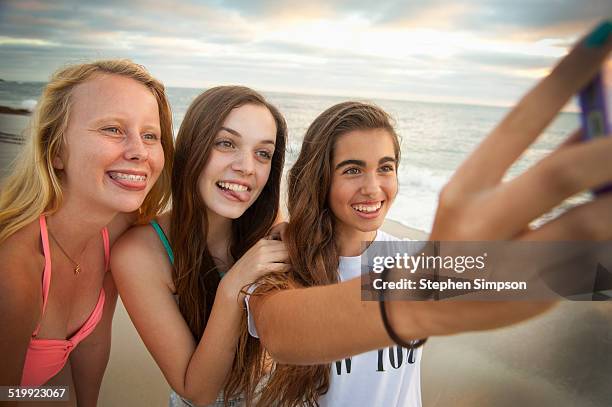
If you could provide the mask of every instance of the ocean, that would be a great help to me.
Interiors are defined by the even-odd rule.
[[[388,217],[404,224],[427,232],[431,230],[439,191],[450,178],[453,172],[467,156],[504,116],[509,108],[498,107],[375,99],[361,99],[374,102],[389,112],[395,120],[397,130],[401,138],[402,158],[399,168],[400,191]],[[289,139],[285,171],[291,167],[298,155],[304,133],[312,120],[326,108],[348,98],[272,92],[262,92],[285,116],[289,129]],[[579,114],[563,112],[559,114],[538,140],[532,145],[509,171],[507,178],[511,178],[521,173],[550,152],[579,126]],[[45,83],[0,82],[0,106],[33,109]],[[176,133],[190,103],[204,89],[182,88],[168,88],[168,95],[172,108]],[[584,200],[588,197],[584,194],[573,198],[547,216],[554,216],[568,207]],[[5,144],[0,142],[0,147],[4,148]]]

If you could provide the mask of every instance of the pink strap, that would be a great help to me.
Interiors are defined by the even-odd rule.
[[[45,266],[43,271],[42,282],[42,294],[43,300],[42,309],[39,321],[32,335],[32,336],[36,336],[40,327],[44,313],[46,308],[50,284],[51,276],[51,261],[46,220],[45,216],[41,215],[39,218],[39,222],[41,231],[41,239],[43,248],[43,252],[45,259]]]
[[[110,243],[108,230],[105,226],[101,231],[103,238],[104,251],[105,259],[105,272],[108,271],[110,263]]]
[[[92,312],[89,317],[77,332],[70,338],[70,342],[75,346],[92,333],[101,319],[103,314],[105,301],[105,292],[103,288],[102,288],[99,295],[98,300]]]
[[[45,215],[40,215],[39,220],[41,234],[41,238],[45,260],[45,265],[42,278],[42,294],[43,300],[42,309],[39,321],[32,335],[34,338],[37,335],[46,309],[51,278],[51,260],[47,227]],[[105,272],[108,271],[110,263],[110,243],[108,230],[105,226],[100,233],[102,233],[105,259]],[[104,303],[104,299],[102,299],[102,304]],[[103,291],[101,296],[104,296]]]

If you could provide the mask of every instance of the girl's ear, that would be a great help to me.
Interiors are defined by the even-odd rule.
[[[55,156],[52,161],[53,168],[60,170],[62,170],[64,169],[64,165],[63,161],[59,155],[59,154]]]

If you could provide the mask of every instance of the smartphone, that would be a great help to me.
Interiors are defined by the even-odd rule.
[[[600,137],[610,136],[612,133],[611,111],[612,103],[612,60],[608,60],[604,65],[602,69],[591,82],[581,90],[578,96],[581,113],[581,122],[583,130],[583,140],[591,140]],[[612,183],[598,188],[593,191],[597,194],[612,192]]]

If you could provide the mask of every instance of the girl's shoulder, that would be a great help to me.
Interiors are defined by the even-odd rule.
[[[168,213],[159,216],[149,223],[131,226],[117,238],[117,242],[115,246],[120,247],[126,247],[133,249],[148,251],[154,251],[160,248],[163,250],[163,244],[162,246],[159,235],[152,223],[156,223],[161,229],[166,237],[169,236],[170,224],[170,217]],[[155,243],[159,242],[160,243],[159,248]]]
[[[7,238],[4,242],[0,243],[0,255],[1,263],[5,265],[11,265],[11,268],[18,268],[23,275],[26,270],[30,270],[34,272],[35,276],[39,277],[45,264],[45,260],[42,248],[39,219],[34,220]]]
[[[170,263],[163,243],[152,224],[146,224],[133,226],[120,236],[112,248],[111,257],[111,269],[114,275],[120,273],[132,273],[136,270],[140,273],[155,274],[164,280],[171,279],[171,273],[172,267]],[[168,217],[163,215],[156,220],[166,235],[169,228]]]

